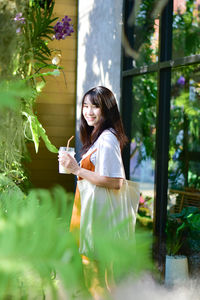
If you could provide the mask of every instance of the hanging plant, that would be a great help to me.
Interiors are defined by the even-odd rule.
[[[52,0],[45,0],[47,1],[43,0],[39,0],[39,4],[41,8],[45,8],[45,5],[47,5],[47,9],[49,7],[52,2]]]
[[[0,171],[19,183],[24,180],[23,169],[21,161],[24,156],[26,151],[25,143],[27,139],[34,141],[36,153],[38,151],[40,138],[43,140],[48,150],[55,153],[59,151],[50,141],[45,130],[35,114],[34,109],[35,101],[45,84],[45,80],[46,76],[59,76],[63,68],[58,63],[52,62],[52,56],[55,52],[55,49],[51,49],[48,43],[55,38],[63,40],[74,32],[70,17],[64,16],[61,22],[58,18],[53,16],[55,1],[43,1],[39,0],[21,1],[15,1],[8,1],[3,5],[0,4],[0,28],[5,28],[5,24],[8,31],[0,29],[0,38],[3,43],[0,43],[0,76],[2,83],[5,88],[1,89],[0,96],[0,134],[1,138],[0,143]],[[11,141],[7,135],[12,138],[12,146],[6,141]],[[19,86],[23,87],[19,92]],[[17,125],[17,129],[14,125],[13,124]]]

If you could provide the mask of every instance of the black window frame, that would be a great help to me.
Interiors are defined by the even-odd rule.
[[[156,242],[154,246],[154,257],[157,261],[162,271],[165,255],[165,229],[167,216],[168,188],[168,161],[169,141],[170,119],[171,84],[171,72],[176,68],[199,63],[200,61],[200,55],[196,55],[181,57],[183,58],[172,59],[172,36],[173,14],[173,0],[169,0],[164,9],[160,17],[159,34],[159,55],[157,63],[136,68],[132,68],[132,58],[126,56],[124,50],[122,50],[122,54],[121,91],[121,108],[122,118],[127,136],[131,139],[131,126],[132,108],[132,84],[134,76],[144,75],[153,72],[157,72],[158,76],[158,94],[157,99],[156,144],[155,170],[154,211],[154,235],[156,238]],[[131,28],[126,24],[134,1],[124,0],[123,7],[124,32],[132,45],[134,43],[133,36],[133,28]],[[130,144],[124,151],[123,156],[124,164],[127,178],[129,178],[130,166]]]

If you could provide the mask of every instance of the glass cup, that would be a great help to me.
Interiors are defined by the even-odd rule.
[[[73,158],[75,155],[75,148],[71,147],[70,148],[69,146],[67,151],[67,147],[60,147],[59,150],[59,154],[61,157],[63,153],[64,154],[65,152],[70,154]],[[64,167],[59,160],[59,173],[64,174],[70,174],[69,170]]]

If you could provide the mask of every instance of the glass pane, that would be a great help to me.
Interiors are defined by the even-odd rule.
[[[169,158],[169,187],[170,191],[173,190],[172,196],[176,193],[175,197],[170,197],[173,201],[169,203],[173,210],[180,211],[183,206],[193,205],[200,207],[200,64],[175,69],[172,73],[171,108],[170,135]],[[192,194],[187,196],[187,192]]]
[[[200,228],[199,224],[200,220],[200,64],[189,66],[175,69],[172,73],[171,102],[170,134],[169,155],[169,167],[168,174],[169,178],[168,213],[168,217],[166,230],[167,234],[167,254],[171,254],[175,255],[179,254],[186,255],[189,259],[191,277],[200,269]]]
[[[173,25],[173,59],[196,54],[199,54],[200,48],[200,0],[175,0],[174,3],[174,7],[173,12],[174,16]]]
[[[155,5],[155,0],[143,1],[138,0],[134,2],[135,4],[133,10],[129,15],[128,24],[134,28],[134,35],[133,50],[132,55],[134,56],[133,63],[133,67],[138,67],[154,63],[158,61],[158,52],[159,30],[159,20],[158,13],[156,18],[153,12],[153,8]],[[138,7],[138,12],[137,10]]]
[[[141,205],[146,198],[145,205],[149,207],[151,217],[153,214],[153,208],[154,186],[154,173],[155,163],[154,159],[155,155],[156,114],[157,83],[157,73],[151,73],[133,78],[133,102],[131,144],[130,171],[130,176],[131,180],[136,181],[140,183],[141,199]]]

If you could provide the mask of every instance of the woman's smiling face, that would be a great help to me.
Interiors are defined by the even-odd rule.
[[[96,105],[91,103],[90,101],[90,97],[88,96],[86,96],[83,103],[83,109],[82,111],[84,118],[89,126],[91,126],[95,127],[99,124],[101,116],[102,115],[100,107],[99,107]]]

